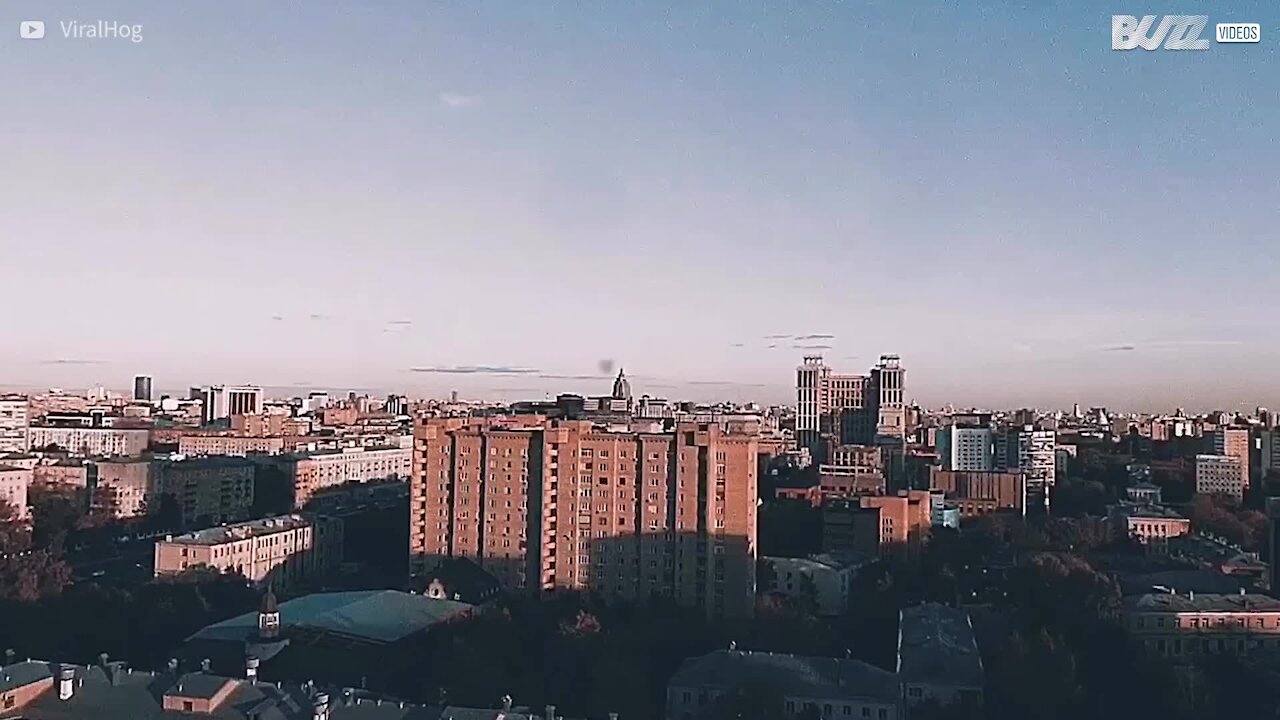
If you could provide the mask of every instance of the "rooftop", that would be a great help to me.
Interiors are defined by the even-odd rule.
[[[919,681],[981,688],[983,682],[983,666],[968,614],[958,609],[934,603],[902,609],[900,616],[898,655],[898,672],[903,681]]]
[[[1251,612],[1280,612],[1280,600],[1259,594],[1192,594],[1185,595],[1166,593],[1151,593],[1124,598],[1125,610],[1131,612],[1205,612],[1228,613]]]
[[[193,545],[218,545],[229,542],[273,534],[308,526],[311,522],[302,516],[294,514],[208,528],[177,536],[167,537],[164,542]]]
[[[1129,517],[1138,518],[1165,519],[1185,519],[1184,515],[1177,511],[1164,505],[1150,504],[1121,503],[1113,506],[1116,512]]]
[[[899,696],[898,681],[894,674],[858,660],[802,656],[749,651],[719,650],[702,656],[686,659],[670,681],[671,686],[684,687],[730,689],[750,684],[767,683],[775,685],[784,695],[791,696],[857,700],[872,699],[888,703],[896,702]]]
[[[473,606],[462,602],[431,598],[392,590],[324,593],[308,595],[279,604],[282,629],[287,633],[290,628],[303,628],[321,632],[360,638],[375,642],[392,643],[469,612]],[[258,613],[254,611],[208,626],[191,636],[190,640],[224,640],[240,642],[258,630]]]

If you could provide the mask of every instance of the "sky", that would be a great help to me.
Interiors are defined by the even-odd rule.
[[[10,0],[0,5],[0,298],[0,386],[126,387],[135,373],[153,374],[161,390],[216,383],[349,388],[516,399],[564,391],[607,393],[615,368],[625,367],[635,392],[678,398],[790,401],[801,356],[821,353],[840,372],[866,371],[884,352],[902,355],[909,398],[928,406],[1186,408],[1280,407],[1280,139],[1280,6],[1269,2],[1193,3],[1132,7],[1112,2],[605,2],[256,2]],[[1202,52],[1110,50],[1112,14],[1204,13],[1216,22],[1260,22],[1260,44],[1216,44]],[[63,38],[62,21],[140,23],[142,40]],[[19,39],[17,24],[46,20],[44,40]]]

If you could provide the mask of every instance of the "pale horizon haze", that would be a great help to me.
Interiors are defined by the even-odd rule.
[[[1280,5],[1254,1],[1132,6],[1110,2],[963,3],[565,2],[75,2],[18,0],[0,5],[0,148],[0,295],[4,300],[0,387],[126,388],[135,373],[154,375],[158,390],[228,382],[514,399],[559,392],[606,393],[617,366],[627,369],[635,393],[701,400],[794,401],[795,369],[805,354],[822,354],[838,372],[866,372],[882,353],[902,356],[909,398],[924,405],[1227,409],[1280,406],[1280,113]],[[1111,14],[1208,14],[1204,52],[1110,50]],[[60,22],[104,20],[142,25],[142,41],[63,38]],[[1260,22],[1260,44],[1212,43],[1216,22]],[[19,39],[21,20],[45,20],[44,40]]]

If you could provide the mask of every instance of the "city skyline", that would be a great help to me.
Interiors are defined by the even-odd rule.
[[[24,96],[0,121],[13,152],[0,186],[0,245],[9,293],[39,302],[9,316],[0,383],[25,387],[123,387],[136,372],[155,373],[158,391],[219,382],[462,394],[510,399],[560,392],[607,392],[601,357],[633,370],[637,394],[794,403],[793,373],[803,354],[822,353],[835,369],[861,372],[881,353],[900,353],[911,374],[908,399],[927,405],[1236,409],[1280,405],[1280,334],[1265,332],[1280,295],[1274,233],[1280,149],[1266,122],[1279,109],[1274,44],[1212,47],[1208,53],[1113,53],[1108,44],[1112,4],[977,11],[880,5],[784,10],[764,4],[592,9],[401,3],[297,9],[231,2],[215,7],[138,4],[118,19],[146,26],[143,43],[7,40],[0,76]],[[4,21],[95,15],[87,3],[18,3],[1,11]],[[1277,24],[1280,10],[1262,3],[1198,3],[1211,18]]]

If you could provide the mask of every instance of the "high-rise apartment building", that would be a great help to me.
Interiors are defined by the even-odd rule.
[[[1232,457],[1238,461],[1242,488],[1249,488],[1250,481],[1251,432],[1249,428],[1237,427],[1215,429],[1209,433],[1207,438],[1209,454]]]
[[[905,411],[904,394],[905,372],[898,355],[883,355],[868,375],[849,375],[835,374],[819,354],[805,357],[797,370],[797,410],[796,427],[798,444],[816,453],[821,452],[825,438],[835,439],[836,444],[861,444],[865,445],[901,443],[905,433]]]
[[[461,556],[477,561],[511,589],[547,593],[562,590],[592,591],[611,597],[639,600],[660,594],[712,616],[745,617],[754,612],[757,481],[757,436],[718,424],[680,423],[669,432],[605,431],[587,421],[496,421],[491,418],[422,419],[416,427],[411,490],[411,557],[415,573],[427,572],[439,558]]]
[[[249,415],[263,412],[263,388],[252,386],[212,386],[200,389],[193,389],[193,393],[198,393],[203,405],[203,419],[206,424],[229,418],[234,415]]]
[[[150,376],[140,375],[134,377],[133,386],[133,399],[136,401],[150,402],[152,400],[153,386],[153,380]]]
[[[28,449],[29,401],[27,397],[19,395],[5,395],[0,397],[0,453],[17,452],[24,452]]]

